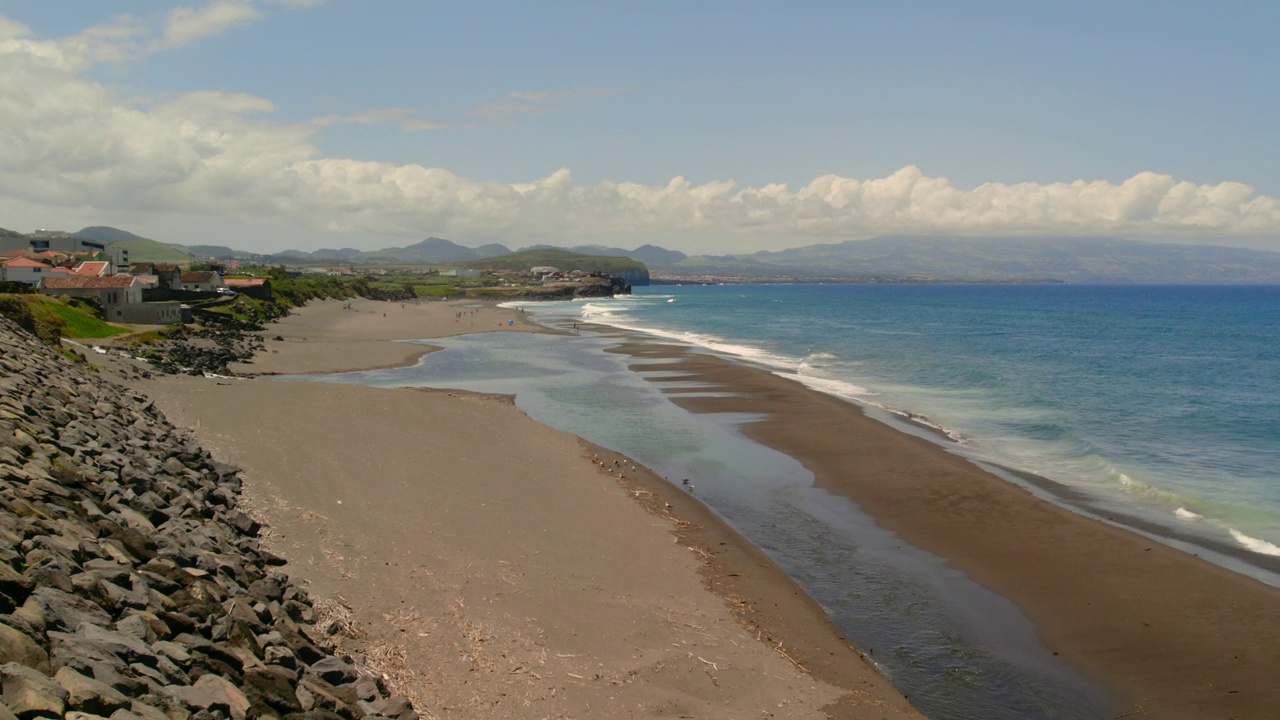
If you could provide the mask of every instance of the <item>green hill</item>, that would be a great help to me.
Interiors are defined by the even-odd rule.
[[[180,245],[163,243],[136,235],[130,232],[107,226],[90,226],[73,234],[79,237],[105,243],[112,247],[128,249],[130,262],[151,262],[177,264],[190,262],[191,253],[189,249]]]
[[[139,239],[137,240],[128,240],[110,243],[110,247],[121,247],[129,250],[129,255],[131,262],[154,262],[159,263],[182,264],[190,262],[191,258],[191,253],[181,246],[167,244],[147,239]]]
[[[500,256],[469,261],[460,264],[466,267],[479,268],[491,268],[497,270],[524,270],[538,266],[552,266],[562,270],[580,270],[588,272],[622,273],[629,270],[647,270],[643,263],[629,258],[583,254],[557,248],[537,248],[523,250]]]
[[[249,253],[242,251],[235,250],[227,246],[213,245],[193,245],[185,247],[185,250],[199,257],[210,257],[219,260],[225,260],[250,257]],[[183,249],[184,246],[173,244],[172,247]]]
[[[464,267],[499,270],[525,270],[539,266],[551,266],[565,271],[580,270],[586,272],[599,272],[623,279],[633,286],[649,285],[649,272],[644,263],[630,258],[584,254],[556,248],[533,248],[495,257],[459,263]]]
[[[363,254],[363,258],[376,259],[389,259],[409,262],[432,263],[453,263],[469,261],[511,252],[502,245],[488,245],[481,248],[470,248],[442,238],[430,237],[417,243],[404,247],[395,247]]]
[[[123,241],[142,240],[147,239],[129,232],[108,226],[90,226],[73,233],[75,236],[95,241],[109,244]]]

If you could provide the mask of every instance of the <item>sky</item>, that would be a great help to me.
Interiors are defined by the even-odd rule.
[[[898,234],[1042,237],[1107,236],[1280,249],[1280,2],[923,1],[757,2],[750,0],[535,2],[356,0],[0,0],[0,227],[23,231],[109,225],[166,242],[218,244],[256,252],[401,246],[435,235],[463,244],[659,246],[720,255]]]

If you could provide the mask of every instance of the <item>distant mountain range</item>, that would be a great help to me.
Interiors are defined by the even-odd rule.
[[[658,275],[754,280],[785,279],[800,281],[835,280],[887,281],[1027,281],[1048,280],[1078,283],[1213,284],[1280,284],[1280,253],[1228,247],[1159,243],[1112,238],[950,238],[919,236],[886,236],[872,239],[813,245],[785,250],[714,256],[693,256],[649,244],[632,249],[599,245],[585,245],[566,248],[535,244],[521,251],[551,250],[638,260]],[[321,263],[362,264],[397,263],[486,266],[476,261],[510,255],[512,250],[497,243],[474,248],[433,236],[412,245],[367,251],[345,248],[307,252],[292,250],[270,255],[256,255],[228,247],[205,245],[187,246],[157,242],[116,228],[98,226],[82,229],[76,235],[129,248],[132,259],[183,263],[194,257],[247,259],[288,264]]]
[[[820,244],[780,251],[720,257],[688,257],[671,266],[673,271],[686,273],[713,272],[732,266],[745,275],[785,274],[852,277],[890,277],[925,276],[966,281],[1049,279],[1074,283],[1212,284],[1259,283],[1280,283],[1280,253],[1216,246],[1167,244],[1110,238],[985,238],[981,239],[896,236],[829,244]]]

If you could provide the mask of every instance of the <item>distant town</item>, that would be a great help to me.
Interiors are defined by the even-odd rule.
[[[494,298],[519,297],[544,298],[611,295],[631,290],[626,281],[594,268],[595,258],[584,258],[585,269],[572,264],[579,258],[570,252],[556,256],[567,263],[563,268],[543,263],[520,267],[518,258],[505,258],[500,267],[376,267],[356,268],[351,265],[262,265],[236,260],[194,259],[187,263],[133,260],[129,248],[61,231],[38,230],[30,234],[11,233],[0,237],[0,292],[35,293],[92,300],[101,308],[101,318],[109,322],[132,325],[166,325],[192,321],[192,307],[218,307],[242,298],[271,302],[275,297],[272,278],[333,277],[353,294],[387,300],[444,299],[471,296]]]

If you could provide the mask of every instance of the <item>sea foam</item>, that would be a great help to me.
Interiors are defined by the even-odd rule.
[[[582,316],[585,321],[606,324],[616,328],[641,332],[648,335],[706,349],[719,354],[734,356],[758,364],[780,369],[793,370],[803,362],[798,358],[771,352],[762,348],[746,344],[729,342],[724,338],[709,334],[686,331],[673,331],[636,324],[633,318],[604,305],[590,303],[582,307]]]
[[[1251,537],[1232,528],[1228,528],[1229,531],[1233,538],[1243,546],[1251,551],[1261,554],[1273,556],[1280,556],[1280,546],[1264,540]]]
[[[778,376],[797,381],[813,390],[845,399],[860,400],[871,394],[866,388],[849,382],[826,378],[800,373],[775,372]]]

